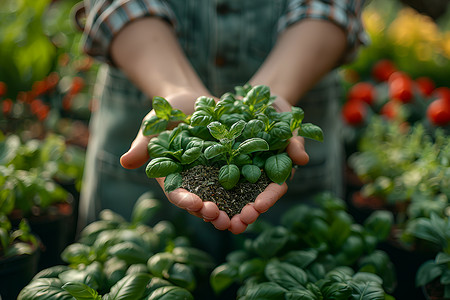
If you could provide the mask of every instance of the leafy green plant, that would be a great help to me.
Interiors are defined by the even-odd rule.
[[[236,88],[237,94],[228,93],[224,94],[217,103],[214,98],[200,97],[195,101],[195,110],[192,115],[186,116],[181,112],[172,108],[169,102],[160,97],[154,97],[153,102],[154,116],[143,123],[143,135],[159,135],[151,139],[148,146],[148,150],[151,160],[147,166],[146,171],[149,178],[165,177],[165,190],[169,192],[181,186],[182,182],[181,172],[197,165],[211,165],[219,167],[219,182],[225,189],[230,190],[241,180],[246,180],[253,183],[257,181],[261,175],[263,169],[271,181],[280,184],[286,181],[292,170],[292,161],[286,153],[285,149],[294,132],[304,137],[322,141],[323,134],[320,128],[310,123],[301,124],[304,117],[303,109],[293,106],[291,112],[277,112],[272,105],[274,99],[270,94],[269,87],[260,85],[255,87],[247,86]],[[172,121],[181,122],[172,130],[165,130]],[[237,99],[242,96],[242,100]]]
[[[315,206],[301,204],[283,215],[280,226],[274,226],[255,222],[254,228],[259,225],[262,229],[256,238],[246,240],[242,249],[231,252],[227,257],[226,262],[215,268],[210,277],[211,285],[216,293],[221,293],[235,283],[240,286],[237,295],[238,299],[385,299],[385,291],[394,291],[396,280],[393,266],[385,252],[376,249],[377,244],[388,237],[393,220],[392,213],[385,211],[377,211],[362,225],[355,223],[347,212],[345,203],[340,199],[325,193],[317,196]]]
[[[15,208],[20,210],[23,215],[29,215],[34,207],[44,211],[54,203],[63,202],[68,199],[68,193],[59,183],[73,182],[80,188],[84,162],[84,150],[66,145],[64,138],[58,135],[49,135],[43,140],[33,139],[23,143],[17,135],[10,135],[1,139],[0,146],[0,184],[1,188],[0,195],[0,211],[8,215]]]
[[[31,233],[30,228],[26,220],[27,219],[22,219],[17,229],[13,229],[10,221],[4,214],[0,214],[0,260],[15,256],[22,255],[30,255],[38,250],[39,244],[37,237]]]
[[[441,217],[433,213],[428,219],[424,217],[415,219],[409,222],[405,230],[403,238],[410,241],[413,239],[425,241],[432,244],[438,252],[434,260],[430,260],[422,264],[418,270],[416,276],[416,285],[424,287],[434,281],[438,281],[442,286],[444,293],[443,298],[450,298],[450,222],[448,217]]]
[[[152,227],[145,225],[159,209],[159,201],[153,198],[150,193],[145,193],[138,199],[132,213],[131,221],[127,221],[121,216],[109,210],[103,210],[100,214],[100,219],[84,228],[80,235],[79,241],[68,246],[62,254],[62,258],[69,265],[60,265],[41,270],[21,292],[18,299],[46,299],[51,294],[53,299],[193,299],[192,293],[197,287],[200,282],[196,279],[209,273],[214,264],[210,256],[206,253],[191,246],[190,242],[185,237],[176,235],[173,225],[167,221],[161,221]]]

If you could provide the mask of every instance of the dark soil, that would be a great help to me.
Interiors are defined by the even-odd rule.
[[[239,182],[235,187],[230,190],[224,189],[219,182],[218,179],[219,168],[211,166],[198,165],[181,173],[183,180],[182,188],[183,188],[197,195],[204,201],[212,201],[220,208],[218,209],[225,211],[230,218],[239,213],[246,204],[253,202],[256,198],[269,184],[271,182],[264,172],[256,183],[244,182]]]

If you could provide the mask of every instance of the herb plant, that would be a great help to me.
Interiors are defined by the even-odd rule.
[[[30,255],[38,250],[39,242],[36,236],[32,234],[29,226],[26,219],[22,219],[17,229],[13,230],[11,223],[8,218],[4,214],[0,214],[0,259],[4,259],[15,256],[20,255]]]
[[[238,284],[237,299],[390,299],[386,292],[392,292],[396,284],[396,278],[392,263],[385,252],[376,249],[378,243],[386,239],[389,234],[393,220],[392,213],[385,211],[379,211],[370,216],[363,225],[357,224],[347,212],[345,202],[340,199],[326,193],[317,195],[315,206],[301,204],[282,215],[281,225],[275,226],[259,222],[252,225],[254,231],[261,229],[259,234],[255,238],[244,241],[244,248],[229,253],[225,262],[214,269],[210,278],[212,288],[218,293],[222,293],[234,284]]]
[[[219,170],[219,182],[225,189],[229,190],[236,186],[238,182],[243,180],[254,183],[260,178],[262,169],[272,181],[279,184],[284,183],[292,172],[292,161],[285,151],[291,137],[297,132],[301,136],[320,141],[324,140],[322,130],[317,126],[310,123],[302,123],[304,116],[303,109],[294,106],[290,112],[277,112],[272,104],[274,100],[268,87],[263,85],[252,87],[247,85],[236,89],[236,94],[226,93],[216,102],[214,98],[200,97],[195,101],[195,110],[192,115],[186,116],[178,110],[173,109],[168,101],[160,97],[156,97],[152,100],[155,116],[143,122],[143,135],[159,135],[149,140],[148,149],[151,160],[147,166],[146,171],[149,178],[166,177],[164,185],[165,190],[169,192],[181,186],[183,181],[181,172],[197,165],[218,166]],[[181,122],[172,130],[165,130],[171,122]]]
[[[150,221],[159,208],[159,202],[147,193],[141,196],[136,203],[132,213],[131,221],[127,221],[121,216],[110,210],[103,210],[100,214],[100,219],[90,224],[81,231],[79,241],[69,245],[61,255],[67,265],[58,265],[42,270],[33,279],[19,294],[18,300],[31,300],[48,299],[50,294],[52,299],[90,299],[94,300],[103,299],[193,299],[193,293],[201,283],[201,276],[207,276],[214,265],[211,257],[205,252],[192,246],[186,237],[176,235],[174,226],[169,221],[160,221],[152,227],[144,224]]]

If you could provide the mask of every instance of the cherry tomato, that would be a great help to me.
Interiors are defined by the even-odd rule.
[[[82,89],[84,86],[84,79],[78,76],[75,76],[72,81],[72,84],[69,93],[72,95],[78,94]]]
[[[41,108],[44,104],[41,99],[33,99],[30,104],[30,109],[32,114],[36,115]]]
[[[407,74],[403,72],[397,71],[392,74],[389,78],[388,82],[389,90],[389,95],[391,99],[395,99],[399,100],[404,103],[411,102],[413,95],[413,91],[412,89],[413,85],[412,80]]]
[[[448,87],[438,87],[440,88],[436,88],[432,94],[435,98],[439,98],[448,99],[446,100],[450,101],[450,88]]]
[[[401,105],[403,105],[399,102],[394,100],[390,100],[383,105],[380,111],[380,115],[384,116],[386,119],[391,120],[396,120],[400,118],[401,110]]]
[[[434,83],[430,78],[426,77],[420,77],[416,79],[415,82],[418,88],[424,96],[430,96],[433,92],[435,88],[435,84]]]
[[[350,125],[353,126],[361,125],[364,121],[366,118],[368,112],[367,111],[367,105],[365,102],[358,100],[350,100],[345,103],[342,108],[342,116],[345,122]]]
[[[397,71],[397,70],[393,62],[387,59],[382,59],[375,63],[372,69],[372,75],[375,80],[382,82],[387,81],[392,74]]]
[[[2,110],[4,115],[5,115],[9,114],[12,110],[13,106],[13,104],[12,100],[8,98],[8,99],[3,100],[2,105]]]
[[[444,126],[448,124],[450,124],[450,99],[440,98],[431,102],[427,109],[427,117],[431,123],[437,126]]]
[[[376,95],[375,88],[371,83],[367,82],[359,82],[351,87],[348,92],[348,100],[354,100],[354,99],[363,101],[370,105],[373,104]]]

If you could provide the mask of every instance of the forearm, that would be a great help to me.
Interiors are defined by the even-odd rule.
[[[319,20],[307,19],[290,26],[279,38],[274,48],[264,63],[251,79],[250,82],[252,85],[263,84],[270,87],[272,93],[281,97],[288,101],[288,104],[295,105],[303,94],[311,88],[326,74],[337,65],[344,55],[346,48],[346,36],[344,30],[329,21]],[[286,110],[287,105],[279,102],[280,110]]]
[[[152,17],[139,19],[133,22],[124,28],[114,39],[111,44],[110,53],[115,64],[146,94],[151,98],[154,96],[166,97],[181,94],[190,94],[198,96],[209,95],[209,93],[193,69],[183,52],[170,25],[161,19]],[[179,101],[171,104],[186,113],[192,113],[194,102]],[[183,97],[174,97],[178,99]]]

